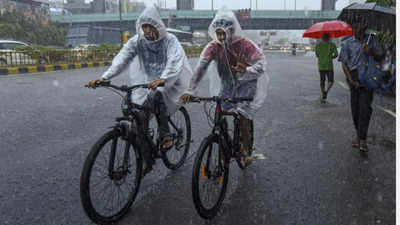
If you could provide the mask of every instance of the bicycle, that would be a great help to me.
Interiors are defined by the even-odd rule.
[[[125,215],[135,200],[138,193],[142,177],[143,161],[143,151],[151,151],[153,160],[161,158],[166,167],[172,170],[175,170],[182,166],[187,156],[191,141],[191,128],[189,115],[184,107],[180,107],[176,113],[170,116],[168,120],[171,130],[171,135],[174,144],[173,147],[166,152],[160,150],[162,144],[160,138],[153,137],[154,131],[150,129],[143,132],[141,129],[140,112],[147,112],[147,108],[131,102],[131,95],[134,90],[141,88],[148,88],[148,84],[143,84],[131,86],[118,86],[112,85],[109,81],[95,86],[108,88],[117,93],[123,98],[121,106],[123,116],[116,118],[116,122],[114,126],[99,139],[92,147],[85,161],[81,175],[80,186],[80,193],[82,205],[87,216],[94,222],[100,224],[109,224],[117,221]],[[103,180],[98,181],[94,178],[99,178]],[[173,158],[173,154],[178,154]]]
[[[252,101],[252,98],[222,98],[217,96],[209,98],[193,97],[191,102],[216,102],[216,106],[214,115],[212,131],[210,135],[203,139],[197,152],[193,167],[192,178],[192,195],[195,207],[197,211],[202,218],[209,219],[215,217],[225,197],[229,175],[229,166],[232,159],[236,161],[241,169],[245,169],[248,165],[242,165],[241,158],[244,157],[240,151],[240,126],[239,114],[235,112],[229,112],[223,111],[221,105],[223,102],[238,103],[244,101]],[[233,116],[234,120],[233,138],[230,136],[226,116]],[[251,145],[253,142],[253,122],[250,123],[250,136]],[[214,185],[218,186],[216,196],[211,196],[210,192]],[[201,193],[200,188],[208,188],[205,193]],[[249,149],[249,156],[251,156],[253,149]],[[215,201],[210,201],[210,197],[214,197]],[[211,187],[204,187],[209,184]],[[202,199],[204,196],[204,202]]]

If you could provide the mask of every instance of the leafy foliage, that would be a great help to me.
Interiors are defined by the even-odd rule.
[[[11,39],[39,45],[44,45],[63,46],[65,42],[66,33],[66,29],[60,27],[56,24],[52,24],[44,25],[37,20],[27,17],[21,12],[7,12],[0,14],[0,37],[3,39]]]

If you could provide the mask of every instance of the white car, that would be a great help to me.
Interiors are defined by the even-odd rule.
[[[23,42],[10,40],[0,40],[0,66],[10,66],[36,64],[37,60],[32,59],[31,57],[21,52],[17,52],[17,47],[29,46],[29,45]]]

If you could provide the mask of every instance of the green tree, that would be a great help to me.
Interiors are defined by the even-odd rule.
[[[287,43],[289,39],[287,38],[281,38],[276,42],[280,45],[285,45]]]
[[[396,6],[396,1],[394,0],[367,0],[366,3],[370,3],[375,2],[383,6],[394,7]]]
[[[66,30],[57,24],[51,23],[47,25],[43,25],[37,19],[25,17],[23,13],[17,12],[5,12],[4,14],[0,14],[0,38],[12,39],[27,42],[32,44],[43,45],[54,45],[63,46],[65,42]]]

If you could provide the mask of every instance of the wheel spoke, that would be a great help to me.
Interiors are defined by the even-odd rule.
[[[220,169],[220,165],[218,161],[219,155],[219,151],[213,151],[214,147],[213,148],[214,143],[210,143],[206,148],[205,152],[203,154],[202,163],[205,168],[205,173],[206,175],[204,181],[201,176],[198,178],[200,183],[199,188],[200,200],[202,204],[206,209],[211,209],[217,204],[222,188],[221,175],[223,180],[224,172]]]
[[[131,148],[129,142],[121,140],[117,141],[119,137],[111,136],[98,151],[91,167],[90,177],[87,178],[89,183],[89,191],[92,209],[99,218],[110,217],[116,216],[130,204],[135,196],[134,194],[138,187],[136,186],[137,166],[137,159],[135,155],[135,149]],[[109,176],[110,160],[112,156],[111,152],[114,147],[115,151],[114,159],[114,165],[112,169],[113,177]]]
[[[188,140],[187,135],[188,134],[186,128],[187,128],[186,123],[190,123],[190,121],[187,121],[184,113],[180,110],[177,111],[177,112],[170,116],[169,123],[171,133],[174,135],[174,147],[167,152],[166,155],[168,162],[171,166],[177,168],[176,166],[180,166],[183,162],[187,153],[190,140]]]

